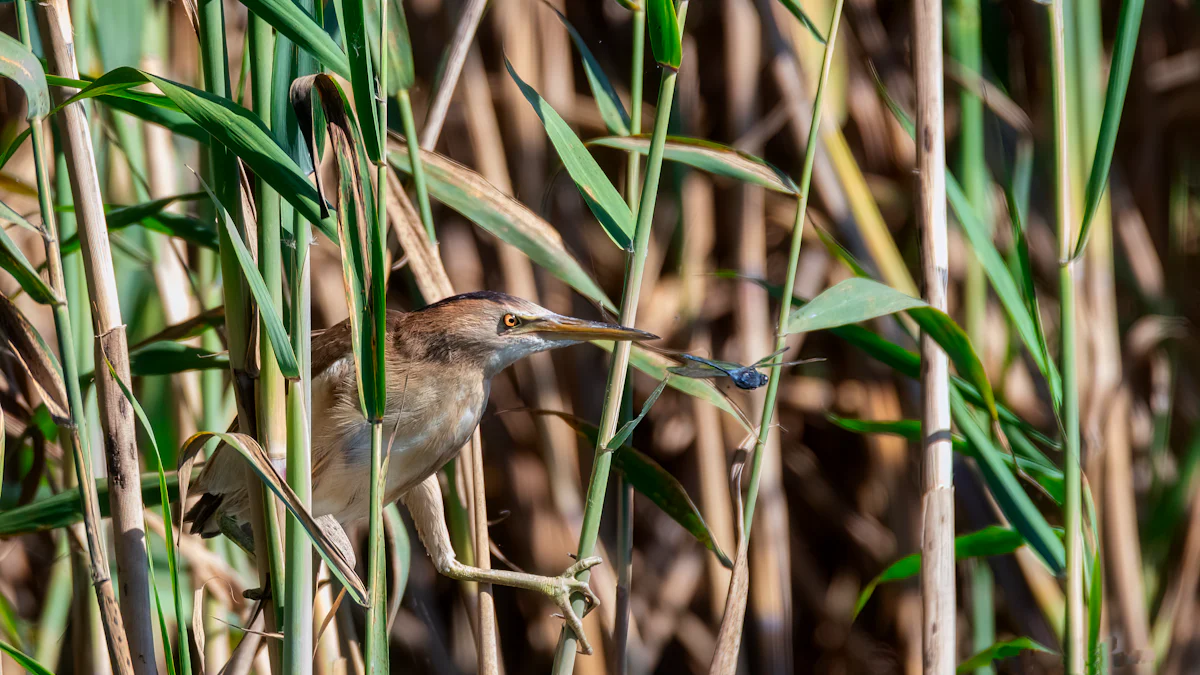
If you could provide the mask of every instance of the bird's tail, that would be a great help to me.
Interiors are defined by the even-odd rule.
[[[207,461],[192,487],[198,498],[185,513],[183,523],[191,523],[190,532],[208,538],[223,534],[249,553],[253,551],[253,535],[246,514],[248,503],[245,482],[245,468],[240,456],[221,443]]]

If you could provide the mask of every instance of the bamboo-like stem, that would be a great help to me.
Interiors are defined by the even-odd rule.
[[[120,609],[127,633],[134,672],[140,675],[157,673],[149,580],[149,559],[147,553],[134,415],[116,380],[129,381],[129,364],[125,330],[121,314],[102,198],[86,115],[81,105],[73,104],[60,112],[76,213],[96,336],[97,363],[103,362],[102,352],[114,369],[96,368],[96,382],[110,483],[110,504],[115,534],[114,547],[121,588]],[[52,71],[69,78],[78,78],[73,51],[69,10],[61,0],[45,4],[43,34]],[[74,92],[59,91],[60,101]]]
[[[420,156],[418,139],[409,89],[401,89],[397,95],[397,100],[407,147],[411,158],[413,186],[416,193],[421,220],[430,241],[436,245],[437,239],[432,215],[423,163]]]
[[[471,45],[487,4],[487,0],[468,0],[463,7],[463,11],[452,38],[450,52],[447,56],[441,79],[437,84],[434,96],[426,116],[426,120],[420,136],[420,147],[426,150],[433,150],[440,135],[453,94]]]
[[[375,229],[369,263],[371,288],[366,289],[370,305],[367,309],[369,320],[373,322],[374,362],[369,366],[374,372],[376,410],[371,411],[371,456],[369,497],[368,572],[369,605],[367,611],[364,647],[368,675],[386,675],[390,670],[388,665],[386,560],[383,544],[385,538],[383,516],[386,474],[384,466],[383,412],[386,408],[386,363],[384,346],[386,335],[386,270],[383,265],[387,220],[387,186],[388,168],[385,157],[380,156],[376,167],[375,198],[376,214]],[[379,148],[386,148],[387,132],[387,60],[381,52],[376,90],[378,129],[363,131],[377,134]],[[381,47],[386,44],[387,10],[388,0],[378,0],[379,28],[380,32],[378,42]]]
[[[290,285],[291,307],[291,343],[299,366],[300,380],[287,383],[287,452],[286,479],[303,505],[311,509],[312,491],[312,461],[311,282],[310,246],[312,238],[311,223],[282,202],[281,221],[290,211],[293,228],[293,243]],[[314,607],[319,604],[314,595],[314,573],[311,541],[297,519],[287,517],[284,526],[284,552],[287,575],[283,608],[283,629],[285,638],[282,661],[284,673],[307,675],[314,671]],[[316,60],[299,48],[294,47],[297,64],[293,75],[304,75],[317,70]],[[301,8],[312,13],[314,8],[312,0],[300,0]],[[285,117],[289,126],[298,123],[293,113]],[[329,609],[327,603],[317,616],[323,618]]]
[[[248,464],[246,473],[251,502],[252,518],[260,579],[266,582],[271,591],[271,601],[264,606],[264,625],[267,632],[277,632],[282,618],[279,608],[285,597],[285,577],[283,565],[282,534],[273,496],[264,489]],[[257,339],[259,365],[256,386],[256,429],[258,442],[273,460],[285,459],[287,450],[287,414],[285,382],[270,340]],[[258,221],[258,267],[271,296],[271,303],[278,314],[282,315],[283,298],[280,196],[260,177],[256,176],[254,191]],[[272,123],[272,94],[275,40],[272,27],[262,17],[249,13],[248,45],[252,88],[251,95],[253,109],[269,129]],[[282,661],[281,642],[269,639],[267,647],[273,671],[280,672]],[[260,314],[258,336],[266,336],[266,325]]]
[[[775,350],[782,350],[786,345],[787,325],[791,310],[806,213],[821,126],[823,101],[830,74],[844,0],[836,0],[832,15],[816,93],[813,104],[804,162],[799,184],[800,192],[792,233],[786,274],[776,330]],[[746,497],[737,562],[730,585],[721,633],[723,638],[727,633],[726,624],[732,617],[737,622],[733,629],[739,636],[747,601],[746,590],[745,561],[761,479],[764,452],[768,440],[783,368],[771,368],[752,460],[749,485]],[[732,673],[736,668],[740,638],[733,637],[734,643],[727,645],[719,643],[710,671],[716,673]],[[771,362],[779,362],[783,355],[777,355]]]
[[[1066,567],[1066,627],[1063,638],[1064,671],[1070,675],[1083,673],[1086,652],[1081,503],[1082,486],[1079,420],[1079,403],[1075,319],[1075,278],[1076,262],[1072,260],[1073,245],[1070,137],[1067,104],[1065,25],[1062,0],[1053,0],[1049,8],[1052,55],[1052,84],[1054,99],[1054,130],[1057,177],[1057,217],[1058,221],[1061,343],[1060,357],[1063,386],[1064,468],[1064,516]]]
[[[665,146],[678,71],[664,67],[658,97],[655,122],[637,212],[633,248],[628,259],[619,319],[620,325],[631,326],[635,325]],[[615,346],[606,385],[606,395],[602,410],[596,450],[588,489],[577,557],[581,559],[594,555],[612,461],[612,452],[607,446],[615,434],[626,383],[631,347],[630,342],[618,342]],[[557,646],[552,673],[562,675],[572,672],[577,649],[576,636],[564,627]],[[678,21],[682,35],[688,8],[688,0],[681,0],[678,10]],[[584,611],[584,599],[578,598],[573,601],[573,609],[578,614]],[[585,570],[578,577],[585,580],[591,575]]]
[[[922,493],[921,570],[923,672],[929,675],[953,673],[956,665],[956,600],[954,554],[954,510],[948,356],[929,334],[922,333],[920,342],[922,365],[921,374],[922,396],[921,439],[922,451]],[[943,83],[942,6],[940,0],[916,0],[913,15],[913,64],[917,96],[916,132],[917,144],[917,213],[921,236],[921,261],[925,300],[934,308],[947,311],[948,249],[946,221],[945,172],[945,137]]]
[[[613,637],[615,668],[618,675],[624,675],[629,669],[628,643],[631,615],[634,489],[622,475],[618,475],[616,485],[618,498],[617,511],[617,540],[616,544],[617,602]],[[631,28],[632,32],[631,64],[630,133],[636,135],[641,133],[641,112],[643,96],[646,21],[645,10],[640,6],[632,12]],[[632,214],[636,218],[639,200],[640,153],[629,152],[627,158],[625,197]],[[627,393],[623,396],[621,421],[622,425],[632,417],[632,383],[627,373],[625,389]]]
[[[215,305],[223,301],[225,309],[225,332],[230,360],[230,368],[240,432],[256,434],[257,421],[253,412],[253,394],[247,375],[247,362],[251,321],[248,311],[248,296],[226,227],[218,229],[219,253],[214,259],[203,251],[199,262],[212,295],[206,304]],[[228,68],[224,9],[221,0],[198,0],[197,5],[201,69],[205,91],[227,99],[231,97]],[[236,160],[229,151],[218,144],[209,144],[207,159],[207,179],[215,192],[233,215],[240,229],[244,227],[241,188]],[[267,588],[271,555],[257,545],[266,542],[260,482],[248,466],[244,484],[248,492],[251,528],[256,533],[256,557],[260,583]],[[204,382],[204,426],[209,429],[223,427],[223,386],[217,373]],[[216,338],[210,333],[206,339],[216,346]],[[220,293],[215,282],[219,273]]]
[[[59,300],[53,307],[54,322],[73,429],[64,429],[64,439],[71,453],[82,504],[90,576],[98,601],[113,671],[119,675],[131,675],[134,671],[121,612],[118,606],[110,576],[106,542],[103,532],[88,440],[86,413],[79,382],[79,369],[66,291],[50,182],[46,161],[47,146],[43,118],[31,120],[31,140],[40,211],[43,223],[47,268],[50,285]],[[28,7],[24,0],[16,2],[19,36],[27,48],[31,47]]]

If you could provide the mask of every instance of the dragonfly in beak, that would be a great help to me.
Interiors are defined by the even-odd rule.
[[[768,376],[760,372],[758,368],[772,368],[804,364],[824,360],[819,358],[777,363],[767,363],[787,351],[786,347],[762,358],[750,365],[743,365],[733,362],[708,359],[690,354],[680,354],[683,358],[693,363],[688,365],[669,367],[668,371],[673,374],[696,379],[727,377],[738,387],[745,390],[754,390],[768,383]]]

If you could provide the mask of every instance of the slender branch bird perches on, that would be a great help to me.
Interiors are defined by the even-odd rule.
[[[575,579],[575,575],[600,563],[598,556],[578,561],[558,577],[470,567],[457,561],[448,534],[437,473],[471,437],[487,404],[492,378],[511,364],[531,354],[595,339],[638,341],[657,339],[654,335],[636,329],[558,315],[531,302],[501,293],[484,291],[455,296],[410,313],[390,311],[387,318],[385,436],[391,435],[385,497],[388,503],[399,499],[408,507],[420,537],[439,572],[452,578],[533,590],[551,598],[579,639],[582,652],[592,653],[579,617],[571,610],[570,595],[583,594],[592,608],[598,600],[586,582]],[[371,429],[360,407],[349,320],[312,336],[312,515],[320,521],[335,520],[344,530],[368,518]],[[184,519],[192,524],[191,532],[210,537],[223,532],[246,548],[253,549],[248,519],[249,510],[244,469],[236,453],[218,447],[194,485],[201,495]]]

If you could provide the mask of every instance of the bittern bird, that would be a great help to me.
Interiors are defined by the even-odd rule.
[[[451,297],[411,313],[389,311],[387,318],[386,365],[387,397],[384,430],[390,441],[385,503],[400,499],[410,511],[420,537],[439,572],[452,578],[533,590],[550,596],[578,637],[583,651],[591,653],[578,616],[571,610],[570,595],[580,592],[594,605],[596,599],[587,583],[574,577],[601,562],[599,558],[580,559],[557,578],[467,566],[457,561],[449,538],[437,474],[471,436],[486,407],[492,378],[511,364],[531,354],[594,339],[637,341],[656,339],[654,335],[633,328],[558,315],[531,302],[498,292],[475,292]],[[312,336],[312,514],[320,521],[332,518],[344,529],[368,519],[371,430],[359,404],[349,320]],[[245,471],[235,453],[219,449],[207,463],[194,486],[201,496],[184,519],[192,522],[192,532],[208,537],[223,532],[244,546],[251,541]]]

